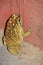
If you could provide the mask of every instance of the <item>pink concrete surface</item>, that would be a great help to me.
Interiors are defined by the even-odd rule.
[[[21,15],[23,20],[23,27],[24,27],[25,32],[27,30],[27,27],[31,27],[32,33],[31,36],[27,36],[27,37],[26,36],[24,40],[40,48],[40,49],[43,49],[43,0],[11,0],[11,5],[10,5],[10,0],[0,0],[0,27],[1,29],[4,29],[5,26],[5,23],[8,18],[11,14],[19,14],[20,12]],[[11,8],[11,11],[10,11]],[[10,7],[10,6],[12,6]],[[20,5],[20,6],[19,6]]]

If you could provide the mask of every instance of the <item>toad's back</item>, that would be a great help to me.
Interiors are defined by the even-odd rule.
[[[19,17],[14,19],[14,16],[12,16],[12,18],[11,16],[7,22],[5,31],[5,35],[6,41],[7,43],[11,41],[11,42],[15,42],[15,43],[21,39],[19,37],[22,36],[21,31],[22,31],[22,27],[20,23],[18,25],[17,20]],[[19,35],[20,33],[20,36]],[[8,40],[9,40],[9,41],[8,42]]]

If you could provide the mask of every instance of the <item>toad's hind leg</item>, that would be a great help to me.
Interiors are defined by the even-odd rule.
[[[10,46],[7,47],[7,48],[10,53],[14,55],[21,54],[21,46],[16,45],[18,46],[12,45]]]
[[[7,48],[10,53],[14,55],[18,54],[17,53],[16,47],[13,45],[9,46]]]

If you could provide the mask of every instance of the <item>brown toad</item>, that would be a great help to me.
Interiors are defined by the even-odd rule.
[[[20,54],[22,49],[22,45],[23,37],[24,37],[31,34],[31,29],[27,29],[29,30],[26,32],[23,31],[22,23],[22,19],[21,19],[20,15],[12,15],[8,20],[6,23],[4,34],[3,39],[4,45],[6,45],[9,52],[13,54]]]

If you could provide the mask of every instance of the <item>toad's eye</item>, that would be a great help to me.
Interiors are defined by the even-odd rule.
[[[19,21],[20,23],[20,18]]]

